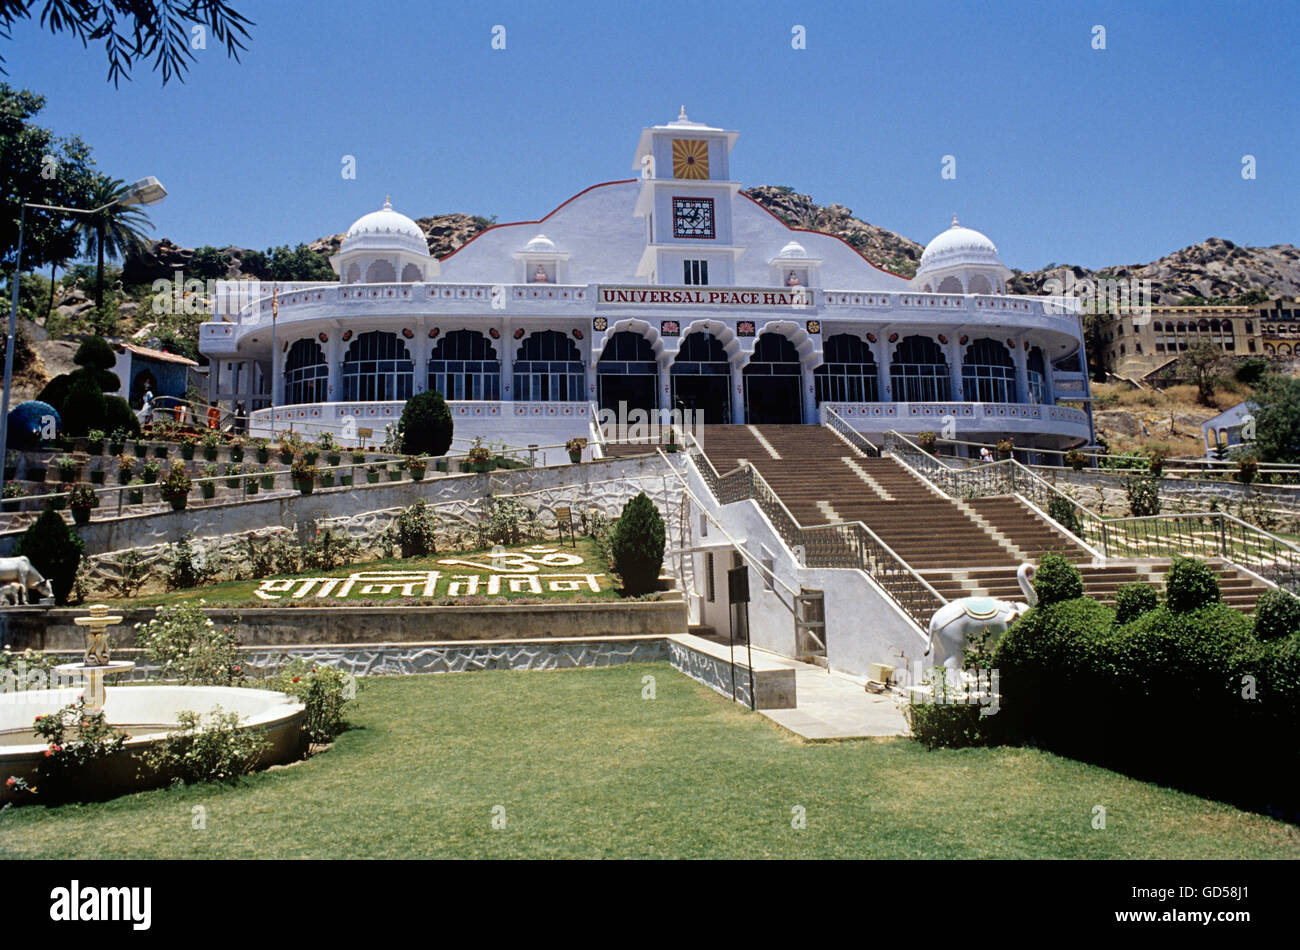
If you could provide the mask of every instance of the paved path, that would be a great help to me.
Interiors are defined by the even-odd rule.
[[[796,709],[759,710],[762,714],[805,739],[837,739],[904,735],[908,731],[903,714],[890,693],[874,694],[866,691],[861,683],[840,674],[802,663],[793,663],[796,667]]]

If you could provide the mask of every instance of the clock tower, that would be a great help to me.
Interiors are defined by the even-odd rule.
[[[641,185],[634,214],[646,220],[646,248],[636,273],[649,283],[665,285],[733,285],[735,262],[742,250],[733,246],[731,205],[741,186],[729,177],[729,154],[739,133],[690,121],[683,107],[677,120],[642,130],[633,167],[641,174]]]

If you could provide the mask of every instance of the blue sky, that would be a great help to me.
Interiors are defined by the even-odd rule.
[[[683,103],[692,119],[741,131],[732,158],[732,176],[747,185],[784,184],[923,243],[945,227],[954,213],[995,240],[1008,266],[1032,270],[1053,261],[1095,266],[1147,261],[1213,235],[1251,246],[1300,242],[1299,3],[1291,2],[1029,3],[698,3],[439,3],[416,0],[232,0],[256,24],[242,64],[228,60],[215,43],[199,53],[186,81],[163,86],[146,65],[117,90],[107,81],[103,50],[20,23],[6,47],[8,82],[46,95],[42,124],[87,139],[103,169],[125,180],[156,174],[171,194],[151,211],[157,232],[185,245],[230,243],[258,248],[336,233],[391,194],[395,208],[415,217],[454,210],[511,220],[538,218],[591,183],[630,177],[639,128],[673,119]],[[791,49],[791,29],[806,27],[807,50]],[[1091,49],[1093,25],[1106,27],[1106,50]],[[1242,180],[1242,156],[1255,155],[1257,178]],[[356,180],[339,175],[344,154],[356,157]],[[489,47],[497,23],[506,27],[506,50]],[[945,154],[956,157],[956,180],[940,177]]]

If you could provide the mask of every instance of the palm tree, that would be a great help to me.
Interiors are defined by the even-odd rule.
[[[114,259],[123,258],[129,250],[142,250],[146,240],[146,232],[152,225],[148,215],[138,207],[113,204],[127,194],[129,187],[121,180],[100,174],[92,185],[90,197],[94,207],[108,206],[98,213],[78,218],[76,227],[87,255],[94,254],[97,259],[96,290],[96,311],[102,318],[103,306],[103,274],[105,258]]]

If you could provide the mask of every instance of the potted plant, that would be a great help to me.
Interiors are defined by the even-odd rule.
[[[96,429],[92,429],[88,431],[87,440],[87,451],[93,455],[98,455],[102,454],[105,440],[105,434],[102,430]]]
[[[240,486],[240,480],[238,476],[241,474],[241,467],[231,461],[224,466],[224,474],[226,478],[226,487],[232,489],[238,489]]]
[[[215,495],[216,484],[215,480],[218,475],[218,466],[214,463],[206,463],[200,468],[199,473],[200,479],[199,483],[202,499],[212,499]]]
[[[330,488],[334,487],[335,475],[335,469],[327,467],[319,471],[319,479],[322,488]]]
[[[13,512],[18,511],[21,505],[21,499],[28,494],[26,488],[18,482],[8,482],[3,487],[3,502],[0,502],[0,509],[6,512]]]
[[[397,481],[402,478],[403,464],[399,462],[390,464],[387,470],[389,481]]]
[[[118,470],[119,484],[127,484],[131,481],[135,466],[135,462],[133,458],[124,454],[119,454],[116,459]]]
[[[1081,471],[1085,466],[1087,462],[1087,456],[1081,451],[1077,449],[1071,449],[1065,453],[1064,459],[1071,467],[1076,472]]]
[[[171,503],[173,510],[180,511],[186,508],[189,493],[193,486],[193,482],[184,463],[176,459],[160,485],[160,491],[164,498]]]
[[[153,448],[154,456],[159,459],[165,459],[168,457],[170,446],[165,442],[156,442]]]
[[[261,464],[266,464],[269,460],[270,455],[268,439],[263,438],[257,438],[253,444],[255,448],[257,462]]]
[[[307,464],[315,465],[319,457],[320,453],[317,449],[310,447],[305,447],[301,453]]]
[[[923,431],[918,433],[918,442],[923,449],[931,454],[937,454],[937,433],[933,431]]]
[[[484,473],[492,470],[493,463],[491,450],[481,444],[481,439],[476,439],[474,444],[467,453],[466,462],[471,472]]]
[[[138,505],[143,504],[144,486],[143,480],[137,477],[130,481],[128,489],[128,503],[132,505]]]
[[[98,506],[98,499],[92,487],[86,484],[76,484],[70,491],[68,495],[68,503],[73,515],[74,522],[79,525],[89,523],[92,509]]]
[[[192,435],[185,435],[180,442],[180,453],[183,460],[191,460],[194,458],[196,449],[198,445],[198,439]]]
[[[55,465],[59,473],[60,479],[65,482],[75,482],[81,470],[81,462],[73,456],[61,456],[56,460]]]
[[[351,469],[345,474],[340,470],[338,474],[338,479],[341,486],[348,487],[352,486],[354,483],[354,473]]]
[[[413,480],[422,480],[425,474],[427,466],[427,461],[424,457],[418,456],[408,456],[405,463],[407,468],[410,472]]]
[[[230,457],[233,462],[242,462],[244,457],[245,451],[243,439],[237,436],[233,436],[229,443],[230,453]]]
[[[341,459],[341,448],[337,442],[330,433],[324,432],[318,437],[316,445],[318,450],[325,455],[326,463],[330,466],[337,466]]]
[[[997,455],[1000,460],[1010,459],[1014,448],[1014,441],[1010,438],[1005,438],[999,440],[996,444]]]
[[[66,483],[59,485],[56,493],[51,497],[47,503],[48,507],[57,510],[64,510],[67,506],[67,494],[70,490],[72,486]]]
[[[119,427],[113,431],[109,437],[109,454],[116,456],[123,453],[130,434],[126,429]]]
[[[318,473],[315,465],[307,461],[305,452],[294,456],[290,470],[292,479],[296,488],[304,495],[312,493],[316,477]]]
[[[93,485],[104,485],[105,481],[105,471],[101,468],[91,469],[89,474],[91,483]]]
[[[570,459],[571,463],[577,463],[581,461],[583,451],[586,447],[588,443],[586,438],[578,437],[574,437],[566,440],[565,447]]]
[[[259,489],[259,483],[256,474],[257,471],[256,466],[250,463],[242,467],[242,471],[248,476],[244,480],[244,489],[246,494],[251,495],[257,494]]]
[[[143,479],[146,484],[151,484],[158,481],[161,473],[161,464],[156,460],[150,459],[145,461],[142,467],[142,473]]]
[[[286,465],[291,464],[294,460],[297,448],[297,441],[291,434],[287,434],[281,438],[279,445],[279,458],[280,462]]]
[[[261,488],[269,491],[274,489],[275,478],[274,469],[268,465],[263,468],[260,478]]]
[[[204,434],[202,441],[204,452],[204,459],[208,461],[216,461],[218,454],[218,449],[221,442],[219,434],[216,430],[210,430]]]
[[[366,466],[366,476],[368,484],[374,484],[379,481],[380,469],[379,465],[373,463]]]
[[[365,461],[365,452],[357,450],[351,453],[351,460],[354,465],[362,465]]]

